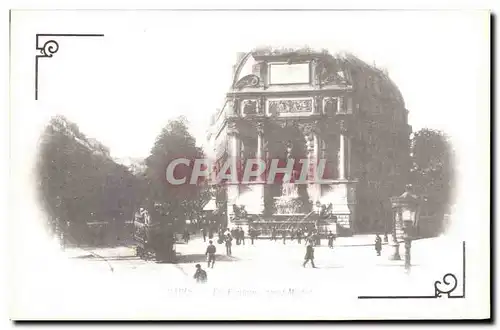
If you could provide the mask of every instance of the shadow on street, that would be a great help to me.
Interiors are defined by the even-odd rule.
[[[207,258],[205,254],[189,254],[185,255],[178,255],[177,258],[177,263],[196,263],[207,262]],[[229,262],[238,261],[239,259],[235,257],[225,255],[221,255],[217,254],[216,257],[216,263],[219,262]]]

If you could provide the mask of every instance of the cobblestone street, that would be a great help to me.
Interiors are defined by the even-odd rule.
[[[56,311],[80,318],[146,318],[160,315],[189,319],[194,313],[198,316],[209,318],[224,315],[246,315],[244,310],[251,308],[264,318],[293,317],[295,309],[304,304],[312,304],[316,307],[307,312],[313,317],[320,315],[347,318],[356,311],[348,307],[362,295],[434,295],[434,281],[441,281],[446,273],[456,274],[458,281],[457,293],[461,294],[462,268],[462,243],[444,238],[438,238],[415,241],[412,250],[412,269],[409,275],[404,272],[404,261],[389,261],[390,246],[384,245],[382,255],[378,258],[371,243],[373,236],[356,236],[351,238],[338,238],[333,249],[329,249],[323,240],[323,246],[315,247],[315,261],[318,268],[302,267],[305,247],[296,242],[257,240],[252,247],[248,239],[245,245],[233,245],[233,257],[226,257],[224,246],[217,244],[217,260],[214,269],[207,269],[204,255],[206,244],[198,237],[186,244],[177,244],[179,262],[175,264],[165,264],[141,260],[134,256],[134,247],[128,246],[94,249],[71,248],[55,253],[56,257],[36,260],[18,277],[25,284],[20,288],[17,303],[38,307],[30,312],[34,316],[50,318],[52,312]],[[193,278],[196,263],[200,263],[208,272],[208,283],[204,285],[196,284]],[[376,317],[390,302],[384,300],[382,305],[371,299],[367,302]],[[269,311],[269,304],[276,306],[276,310]],[[59,251],[54,243],[53,252]],[[220,311],[216,306],[226,306]],[[405,253],[401,247],[401,257]]]

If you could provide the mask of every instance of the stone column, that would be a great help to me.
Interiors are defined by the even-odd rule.
[[[339,138],[340,140],[338,156],[338,175],[340,180],[345,180],[346,178],[346,168],[345,164],[346,154],[345,156],[346,150],[346,138],[344,134],[340,134]]]
[[[234,217],[233,204],[238,204],[239,190],[238,184],[232,181],[237,178],[235,176],[239,159],[239,140],[237,128],[235,123],[232,122],[228,123],[228,128],[227,132],[228,136],[228,151],[229,161],[231,165],[230,169],[231,173],[231,182],[227,184],[227,203],[228,225],[231,224]]]
[[[347,141],[346,139],[347,144],[346,163],[346,170],[345,175],[346,173],[346,178],[349,179],[351,178],[351,155],[351,142],[352,142],[350,137],[347,137]]]
[[[257,144],[256,159],[266,161],[264,151],[264,123],[258,121],[257,126]],[[263,175],[262,173],[261,179],[265,180],[266,171]]]
[[[348,195],[349,185],[347,182],[339,182],[333,186],[334,190],[334,212],[337,217],[338,223],[346,232],[351,230],[351,211],[349,207]],[[344,121],[341,121],[340,126],[338,160],[338,179],[341,181],[346,181],[348,177],[347,169],[348,147],[348,141],[347,132]]]
[[[319,201],[321,198],[321,184],[317,182],[323,180],[323,177],[324,173],[319,173],[319,169],[321,153],[320,151],[321,145],[321,138],[319,134],[315,132],[314,131],[313,140],[313,156],[315,163],[315,178],[316,182],[314,186],[315,198],[316,201]],[[323,164],[324,167],[327,165]],[[325,168],[324,169],[323,167],[323,172],[325,169]]]
[[[346,180],[348,175],[347,170],[347,165],[348,153],[349,143],[347,135],[346,136],[347,132],[344,126],[344,122],[341,122],[341,128],[339,138],[338,164],[338,178],[341,180]]]
[[[230,139],[231,161],[231,170],[232,180],[236,180],[238,172],[241,155],[240,152],[240,141],[239,137],[235,134],[231,135],[230,134]]]
[[[318,178],[317,171],[319,155],[320,139],[315,127],[316,123],[306,125],[304,133],[307,145],[307,152],[308,164],[309,168],[307,177],[308,185],[308,193],[313,202],[314,203],[319,200],[319,185],[317,182]]]

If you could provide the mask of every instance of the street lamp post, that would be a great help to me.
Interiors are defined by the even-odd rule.
[[[407,187],[407,190],[400,196],[391,198],[391,202],[393,210],[393,218],[394,222],[393,229],[393,238],[394,242],[393,245],[395,249],[394,253],[391,257],[391,260],[401,260],[401,256],[399,254],[399,250],[398,235],[403,234],[399,238],[403,238],[405,246],[405,268],[408,273],[411,267],[411,242],[417,227],[419,215],[420,198],[410,192],[411,187]]]
[[[321,215],[321,211],[322,205],[318,200],[315,204],[316,208],[317,218],[318,220],[316,222],[315,227],[316,225],[316,230],[319,230],[319,223]]]
[[[399,244],[397,238],[395,230],[392,235],[392,243],[391,245],[393,249],[393,253],[390,257],[390,260],[401,260],[401,257],[399,251]]]
[[[409,273],[411,269],[411,245],[412,241],[411,237],[407,237],[406,239],[405,237],[405,271]]]

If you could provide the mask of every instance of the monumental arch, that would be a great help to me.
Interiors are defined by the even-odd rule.
[[[336,226],[340,234],[391,231],[391,206],[389,198],[404,191],[409,169],[409,136],[412,128],[408,124],[408,114],[401,93],[385,71],[367,64],[351,54],[333,55],[324,50],[318,51],[307,48],[299,49],[275,49],[267,47],[240,54],[233,68],[232,84],[228,91],[222,108],[213,115],[208,140],[214,159],[220,162],[228,161],[239,167],[248,158],[269,159],[309,159],[311,164],[325,158],[326,166],[322,181],[308,175],[307,184],[268,183],[255,181],[221,186],[223,193],[218,195],[218,206],[224,208],[229,227],[240,226],[247,230],[251,227],[265,232],[273,227],[290,229],[312,223],[323,232]],[[329,216],[320,215],[323,211],[328,210]],[[243,209],[245,216],[239,216]]]

